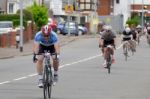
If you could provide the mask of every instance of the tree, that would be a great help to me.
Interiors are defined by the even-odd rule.
[[[43,4],[42,6],[38,5],[35,3],[33,3],[35,4],[27,8],[30,12],[31,10],[32,16],[33,14],[33,19],[38,29],[39,31],[40,29],[43,25],[47,24],[48,20],[48,10]]]

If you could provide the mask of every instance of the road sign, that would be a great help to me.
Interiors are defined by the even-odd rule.
[[[73,10],[73,5],[66,5],[65,8],[65,12],[70,14],[73,13],[74,9]]]

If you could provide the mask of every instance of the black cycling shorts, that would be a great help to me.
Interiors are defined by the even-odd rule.
[[[111,45],[114,46],[114,40],[112,40],[108,41],[104,40],[104,47],[107,47],[107,45]]]
[[[123,38],[123,41],[127,41],[131,40],[131,38]]]
[[[41,54],[45,52],[46,51],[52,53],[50,54],[55,54],[56,52],[54,46],[54,45],[49,46],[45,46],[41,44],[40,43],[39,50],[38,54]]]

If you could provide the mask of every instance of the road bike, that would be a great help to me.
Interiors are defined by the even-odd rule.
[[[147,35],[147,42],[150,48],[150,35]]]
[[[123,46],[123,51],[125,58],[126,62],[127,60],[127,59],[129,56],[129,52],[130,50],[133,56],[134,54],[136,45],[135,45],[137,43],[131,40],[128,41],[124,41]],[[134,44],[134,43],[135,43],[135,44]]]
[[[108,70],[109,75],[110,74],[112,62],[112,54],[113,48],[112,50],[112,45],[107,45],[105,54],[106,64],[107,67],[106,67]]]
[[[137,37],[137,40],[139,46],[140,40],[141,36],[142,38],[142,33],[139,33]]]
[[[123,51],[125,58],[126,62],[127,60],[127,59],[129,56],[129,52],[128,52],[130,49],[130,45],[129,41],[124,41],[123,46]]]
[[[52,68],[50,60],[51,56],[49,52],[45,51],[43,55],[44,55],[44,61],[43,76],[43,89],[44,99],[50,99],[51,98],[51,94],[53,82],[53,78],[52,74],[53,76],[52,69]]]

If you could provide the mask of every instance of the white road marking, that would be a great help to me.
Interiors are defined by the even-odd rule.
[[[21,80],[27,78],[29,78],[25,76],[23,77],[22,77],[15,79],[12,80],[16,81]]]
[[[0,85],[8,83],[10,83],[10,81],[3,81],[5,82],[1,82]]]
[[[81,60],[70,63],[66,64],[60,66],[59,68],[63,68],[68,66],[76,64],[90,60],[94,59],[103,55],[101,54],[97,55],[91,57],[85,58]],[[29,78],[30,77],[36,76],[37,74],[38,73],[33,73],[35,74],[31,74],[26,76],[21,77],[8,81],[0,82],[0,85],[6,84],[10,83],[14,81],[17,81]],[[119,47],[116,48],[119,49],[122,47],[122,43]]]

